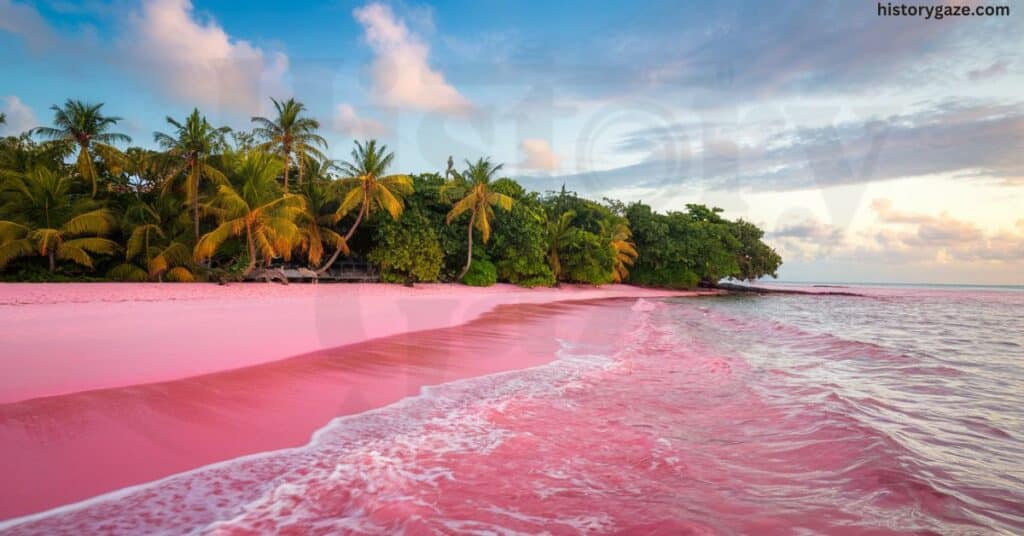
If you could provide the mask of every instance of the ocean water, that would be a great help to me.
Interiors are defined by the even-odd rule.
[[[385,533],[530,534],[623,533],[652,534],[1024,534],[1024,292],[926,289],[868,289],[865,296],[740,296],[654,300],[611,300],[590,306],[627,311],[615,337],[563,343],[556,360],[547,365],[438,385],[390,406],[332,421],[307,446],[239,458],[29,517],[0,522],[4,534],[374,534]]]

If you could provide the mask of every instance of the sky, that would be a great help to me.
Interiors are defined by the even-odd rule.
[[[166,130],[165,116],[180,118],[197,106],[215,123],[249,129],[251,115],[270,115],[270,98],[298,98],[321,122],[333,158],[346,158],[354,139],[378,138],[396,152],[396,172],[442,171],[450,155],[458,162],[485,156],[505,164],[505,172],[536,192],[567,188],[594,199],[641,200],[662,211],[683,210],[688,202],[723,207],[726,216],[756,222],[784,259],[780,280],[1024,285],[1024,3],[989,1],[988,5],[1010,5],[1009,17],[879,17],[876,2],[620,2],[449,1],[425,3],[142,0],[0,1],[0,109],[9,119],[0,134],[12,134],[51,121],[50,106],[69,98],[105,103],[104,111],[124,118],[118,126],[138,145],[151,146],[153,131]],[[927,0],[912,4],[957,5],[963,2]]]

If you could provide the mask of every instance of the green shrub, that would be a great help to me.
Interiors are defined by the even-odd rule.
[[[444,254],[434,230],[428,218],[418,210],[407,211],[398,221],[386,220],[377,228],[376,245],[368,256],[368,260],[378,267],[383,281],[396,283],[437,281],[444,261]]]
[[[497,281],[497,271],[495,265],[487,259],[479,258],[481,259],[474,259],[470,266],[469,270],[463,278],[461,282],[466,285],[471,286],[484,287],[494,285]]]

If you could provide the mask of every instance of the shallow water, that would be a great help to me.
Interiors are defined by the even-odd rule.
[[[557,360],[547,365],[442,384],[390,406],[332,421],[305,447],[239,458],[0,526],[13,534],[147,533],[247,534],[265,532],[302,534],[357,533],[612,533],[708,534],[731,533],[1022,533],[1024,524],[1024,292],[876,291],[872,297],[756,296],[600,303],[625,313],[615,335],[563,344]]]

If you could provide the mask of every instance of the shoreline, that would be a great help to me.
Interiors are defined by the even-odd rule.
[[[557,359],[560,340],[599,346],[613,340],[630,314],[631,298],[500,305],[461,325],[395,335],[262,364],[185,379],[68,394],[0,405],[0,456],[9,485],[0,494],[0,520],[28,516],[215,463],[248,455],[306,445],[313,434],[336,418],[384,407],[419,393],[427,386],[542,365]]]
[[[170,381],[253,366],[329,349],[405,333],[459,326],[505,304],[547,304],[567,301],[624,297],[644,298],[710,295],[715,291],[667,291],[623,285],[590,286],[564,285],[560,288],[524,288],[502,284],[483,288],[449,284],[420,284],[412,288],[388,284],[300,285],[239,284],[235,285],[135,283],[0,283],[0,319],[5,325],[4,347],[8,356],[0,362],[0,405],[81,392]]]

